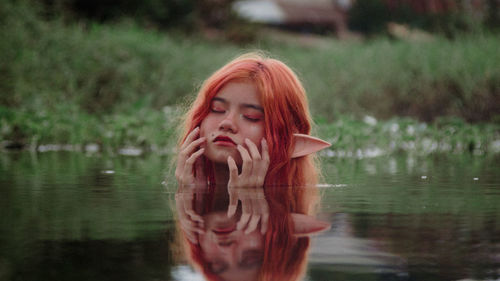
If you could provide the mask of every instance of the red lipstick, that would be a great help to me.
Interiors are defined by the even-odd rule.
[[[219,136],[214,139],[214,143],[218,144],[216,145],[229,146],[236,146],[236,144],[230,137],[224,136]]]
[[[212,230],[215,234],[220,235],[226,235],[236,230],[236,226],[234,225],[232,225],[232,226],[220,228],[220,227],[217,228]]]

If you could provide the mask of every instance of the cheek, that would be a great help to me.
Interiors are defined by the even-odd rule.
[[[204,254],[217,252],[217,249],[215,243],[212,242],[209,235],[207,234],[200,234],[199,237],[199,242],[200,246],[205,253]]]
[[[248,247],[254,249],[262,249],[263,247],[263,235],[261,235],[259,231],[255,231],[245,236],[242,243],[243,246]]]
[[[210,130],[209,129],[209,120],[205,119],[206,120],[203,120],[200,126],[200,137],[202,137],[207,136]]]
[[[209,134],[215,132],[218,127],[218,120],[209,115],[201,122],[200,129],[200,137],[208,136]]]
[[[251,139],[255,144],[260,144],[261,139],[264,137],[264,128],[262,124],[254,124],[256,125],[251,125],[247,127],[246,132],[247,137]]]

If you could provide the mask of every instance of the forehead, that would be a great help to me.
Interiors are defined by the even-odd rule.
[[[229,102],[242,103],[249,103],[256,104],[260,105],[260,95],[256,87],[252,83],[248,82],[230,82],[223,87],[216,95],[216,97],[221,98]]]

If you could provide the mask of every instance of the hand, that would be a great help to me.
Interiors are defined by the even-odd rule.
[[[206,178],[203,157],[204,149],[202,146],[206,140],[205,136],[199,138],[199,127],[196,127],[187,137],[183,144],[181,145],[178,157],[175,175],[180,187],[199,185],[206,185]]]
[[[261,142],[262,156],[257,147],[250,139],[245,139],[248,150],[241,145],[236,146],[239,152],[243,161],[241,170],[241,174],[238,174],[238,168],[233,158],[228,156],[229,177],[228,188],[229,197],[228,218],[234,215],[238,205],[238,201],[242,201],[242,214],[240,220],[237,225],[238,230],[246,228],[245,233],[247,234],[252,232],[257,228],[259,221],[261,224],[261,233],[263,234],[267,231],[267,227],[269,216],[269,208],[264,193],[263,186],[269,165],[270,160],[267,143],[263,138]]]
[[[176,204],[176,208],[181,228],[185,234],[188,240],[194,244],[198,244],[198,234],[204,234],[204,222],[201,216],[199,215],[193,210],[194,192],[190,192],[180,192],[176,193],[175,198]]]

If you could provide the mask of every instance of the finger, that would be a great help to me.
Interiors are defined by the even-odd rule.
[[[205,169],[204,164],[204,157],[199,157],[195,162],[195,171],[196,175],[195,175],[197,182],[201,183],[205,183],[206,179]]]
[[[261,234],[263,234],[264,235],[267,231],[268,225],[269,215],[268,213],[264,213],[263,215],[262,213],[261,220]]]
[[[203,221],[202,217],[195,213],[192,206],[193,206],[193,202],[194,196],[192,193],[184,193],[182,197],[182,203],[183,211],[184,211],[182,215],[185,220],[189,221],[193,220],[198,222],[203,223]]]
[[[269,150],[267,142],[265,138],[264,137],[261,141],[262,159],[263,160],[268,163],[269,163],[270,156],[269,155]]]
[[[202,217],[193,211],[192,206],[191,207],[187,207],[185,210],[186,214],[190,217],[190,219],[199,223],[202,225],[204,224],[204,221]]]
[[[245,228],[251,216],[249,213],[243,213],[240,218],[239,222],[237,224],[237,230],[240,230]]]
[[[258,224],[260,220],[260,215],[252,215],[252,216],[244,233],[247,234],[251,233],[256,230]]]
[[[175,173],[176,178],[179,180],[181,179],[183,175],[186,171],[184,170],[185,162],[187,161],[188,157],[192,156],[193,150],[194,150],[201,145],[206,141],[206,137],[202,137],[188,144],[185,143],[185,146],[181,147],[180,153],[178,154],[177,165]]]
[[[196,223],[187,219],[185,220],[181,220],[181,227],[186,231],[187,231],[203,234],[205,233],[204,229],[199,226],[196,225]]]
[[[261,157],[260,153],[257,147],[250,139],[246,138],[245,141],[246,144],[250,153],[252,160],[252,169],[250,178],[248,179],[249,183],[249,186],[254,187],[262,185],[258,183],[262,182],[262,179],[261,181],[262,176],[260,171],[264,169],[262,169]]]
[[[205,232],[204,227],[200,226],[202,225],[191,220],[184,214],[179,214],[179,220],[181,229],[182,229],[185,231],[194,232],[202,234],[206,233]]]
[[[229,171],[229,178],[228,187],[234,187],[229,185],[237,181],[238,175],[238,169],[236,164],[234,160],[231,156],[228,156],[227,160]]]
[[[249,221],[251,217],[252,213],[252,208],[251,201],[245,193],[247,193],[244,191],[240,191],[242,192],[239,192],[241,203],[242,201],[242,214],[238,223],[237,224],[237,230],[240,230],[245,228]]]
[[[235,191],[230,191],[229,194],[229,203],[228,207],[227,216],[229,218],[233,216],[236,212],[238,204],[238,199],[237,195]]]
[[[176,193],[175,196],[176,209],[180,218],[181,219],[185,217],[186,217],[184,203],[185,205],[184,197],[184,193]]]
[[[250,154],[253,160],[261,160],[261,155],[257,147],[250,139],[246,138],[245,141],[246,144],[250,152]]]
[[[261,216],[261,232],[263,235],[267,231],[269,216],[269,208],[267,200],[265,199],[265,195],[262,189],[257,193],[256,201],[255,199],[255,204],[259,206],[258,208],[259,208]]]
[[[193,209],[193,205],[194,195],[193,193],[187,193],[183,196],[183,200],[182,204],[184,209],[184,213],[188,215],[189,216],[185,216],[186,218],[192,221],[196,221],[202,225],[203,225],[204,222],[202,217],[196,213]]]
[[[236,191],[233,189],[237,187],[232,185],[237,181],[238,175],[238,169],[236,164],[234,160],[230,155],[227,160],[229,171],[228,191],[229,195],[229,202],[227,214],[228,217],[232,217],[236,212],[238,204],[238,199]]]
[[[262,152],[262,160],[258,162],[258,165],[253,169],[257,170],[252,174],[254,174],[255,186],[257,187],[261,187],[264,185],[265,177],[266,177],[269,166],[270,161],[269,160],[269,153],[267,143],[264,138],[263,138],[261,142]]]
[[[185,148],[188,145],[198,136],[199,132],[199,127],[196,127],[190,132],[181,146],[181,150]]]
[[[187,181],[191,181],[193,178],[194,177],[193,172],[193,166],[198,157],[199,157],[203,154],[205,149],[203,148],[201,148],[190,156],[186,161],[184,165],[183,174],[183,178]],[[194,182],[189,182],[192,183]]]
[[[196,233],[195,233],[188,231],[184,230],[184,233],[186,237],[190,242],[194,244],[198,244],[198,239]]]
[[[206,141],[206,137],[201,137],[193,141],[189,144],[182,150],[182,154],[187,157],[189,155],[201,145]]]
[[[243,161],[242,168],[241,177],[244,178],[248,178],[250,175],[252,171],[252,159],[250,156],[250,155],[247,150],[242,145],[238,145],[237,148],[240,153],[241,157]]]

